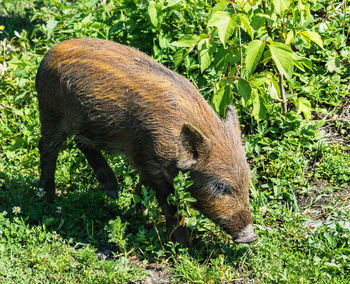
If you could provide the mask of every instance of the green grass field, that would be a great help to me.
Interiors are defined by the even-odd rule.
[[[157,14],[159,20],[168,19],[155,30],[148,1],[81,1],[74,6],[71,1],[46,0],[34,1],[7,0],[0,3],[0,283],[144,283],[266,283],[350,283],[350,87],[349,8],[339,9],[335,1],[315,1],[313,26],[323,37],[324,50],[305,46],[305,55],[314,61],[313,70],[296,73],[286,89],[287,96],[291,101],[297,95],[307,98],[312,105],[312,118],[308,120],[290,104],[287,114],[282,115],[279,106],[274,107],[264,120],[256,122],[239,102],[235,102],[239,111],[248,161],[252,168],[251,203],[255,231],[259,238],[257,243],[237,245],[216,225],[189,207],[188,202],[178,197],[188,210],[187,224],[193,239],[193,249],[183,249],[170,242],[165,231],[165,221],[158,206],[152,189],[142,188],[143,200],[135,199],[133,193],[139,178],[137,172],[130,167],[125,156],[105,155],[120,182],[120,198],[115,201],[108,198],[99,187],[92,171],[72,140],[68,141],[59,156],[56,174],[57,198],[52,205],[46,201],[44,193],[38,190],[39,170],[38,144],[40,129],[35,86],[35,72],[45,52],[56,43],[65,39],[80,37],[101,37],[135,46],[174,70],[173,57],[177,50],[163,43],[179,40],[181,33],[200,33],[210,14],[212,1],[166,1],[175,4],[170,12],[164,9],[164,15]],[[208,100],[213,89],[213,72],[201,73],[195,54],[180,64],[176,70],[195,82]]]

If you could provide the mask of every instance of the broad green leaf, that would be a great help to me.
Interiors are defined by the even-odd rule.
[[[258,122],[266,117],[267,108],[266,107],[265,102],[263,97],[259,95],[258,91],[256,89],[252,89],[253,99],[253,106],[252,115]]]
[[[208,27],[212,27],[213,26],[217,27],[218,31],[219,40],[223,43],[224,47],[227,41],[233,34],[235,28],[239,27],[241,24],[240,18],[238,16],[234,15],[230,16],[227,12],[222,11],[218,11],[211,17],[208,23]]]
[[[333,72],[338,69],[341,65],[341,61],[340,61],[339,57],[329,57],[326,64],[327,68],[328,71],[332,73]]]
[[[90,0],[85,4],[89,7],[92,7],[100,0]]]
[[[252,40],[253,38],[253,29],[250,24],[250,21],[247,15],[243,14],[238,14],[238,15],[240,18],[242,24],[242,28],[248,33],[251,38]]]
[[[306,120],[310,120],[311,118],[312,109],[310,101],[303,97],[298,97],[296,101],[296,105],[298,114],[303,113],[305,117]]]
[[[256,3],[257,2],[262,0],[236,0],[235,3],[239,3],[241,6],[242,7],[248,4],[251,6],[255,5]]]
[[[269,41],[269,47],[271,54],[273,60],[279,72],[284,75],[289,80],[291,76],[293,71],[293,57],[292,59],[293,52],[290,47],[282,43],[271,41]]]
[[[141,198],[138,194],[134,194],[133,197],[135,203],[141,203],[142,199]]]
[[[307,68],[312,71],[313,70],[312,66],[312,62],[311,60],[307,58],[302,57],[297,61],[299,62],[305,66]]]
[[[219,89],[215,91],[215,89],[211,100],[211,103],[216,113],[219,113],[220,111],[220,105],[224,95],[225,91],[224,86]]]
[[[180,49],[174,54],[173,59],[174,63],[174,67],[176,68],[183,62],[186,52],[184,49]]]
[[[280,98],[280,88],[279,84],[275,79],[272,73],[270,73],[268,77],[268,82],[269,80],[270,84],[269,92],[268,92],[271,97],[271,98],[276,100]]]
[[[289,31],[286,36],[285,40],[285,44],[288,45],[290,45],[293,39],[294,39],[294,35],[293,31]]]
[[[50,39],[53,32],[56,27],[58,22],[54,19],[50,19],[50,21],[49,19],[46,26],[47,30],[47,38]]]
[[[63,10],[64,9],[66,8],[64,4],[63,5],[62,1],[58,0],[50,0],[50,4],[53,5],[53,6]],[[87,2],[86,4],[88,4]]]
[[[18,68],[11,74],[15,77],[24,78],[28,78],[28,72],[24,69],[26,68],[20,67]]]
[[[194,198],[190,196],[186,196],[188,197],[184,197],[184,201],[189,202],[194,202],[198,201]]]
[[[227,6],[230,2],[230,0],[221,0],[216,3],[216,4],[213,8],[210,14],[210,15],[214,15],[216,12],[220,11],[224,11]]]
[[[300,56],[295,53],[293,53],[293,62],[296,67],[303,71],[305,71],[305,67],[311,70],[312,72],[312,61],[309,59]]]
[[[246,106],[251,96],[251,93],[252,89],[249,82],[240,78],[238,81],[238,86],[237,84],[239,94],[241,95],[244,101],[244,103]]]
[[[182,1],[183,0],[167,0],[166,2],[166,6],[163,8],[167,8],[175,5]]]
[[[164,34],[160,33],[159,32],[158,37],[159,47],[162,49],[168,48],[169,47],[169,43],[168,39]]]
[[[273,0],[274,10],[278,15],[283,15],[285,11],[289,8],[290,4],[290,1],[288,0]]]
[[[215,111],[224,117],[226,108],[232,101],[232,96],[229,85],[225,84],[225,85],[221,87],[218,91],[214,92],[212,99],[212,104]]]
[[[253,16],[251,23],[252,28],[256,31],[258,31],[260,28],[265,27],[265,23],[267,22],[270,25],[274,24],[275,22],[269,15],[260,13],[258,13]]]
[[[298,61],[297,60],[293,60],[293,63],[295,67],[304,72],[305,72],[305,68],[304,68],[303,64],[302,64]]]
[[[319,31],[319,32],[323,33],[328,30],[328,26],[326,22],[322,22],[321,24],[320,22]]]
[[[219,75],[226,71],[228,66],[232,66],[238,62],[240,58],[236,55],[232,49],[225,49],[224,47],[220,47],[216,53],[215,54],[214,58],[214,62],[213,62],[216,73]]]
[[[266,81],[267,74],[264,72],[265,73],[260,73],[255,75],[248,80],[250,80],[250,84],[254,87],[258,87],[264,84]]]
[[[202,33],[198,35],[199,39],[205,39],[211,37],[209,36],[211,35]]]
[[[279,99],[278,91],[276,90],[279,90],[275,88],[277,87],[273,84],[271,84],[269,91],[269,95],[270,95],[272,99]]]
[[[259,61],[264,50],[265,45],[262,41],[258,40],[254,40],[250,42],[249,43],[246,49],[246,53],[245,62],[247,71],[250,73],[254,72],[255,69]]]
[[[323,50],[323,42],[321,36],[316,32],[306,30],[306,31],[299,32],[299,33],[304,41],[310,44],[311,41],[315,43],[321,47]]]
[[[172,46],[179,47],[191,47],[197,43],[200,39],[197,35],[190,35],[183,37],[181,40],[177,41],[171,43]]]
[[[346,47],[342,48],[340,51],[340,55],[345,58],[349,58],[350,60],[350,49],[349,49]]]
[[[151,22],[154,27],[158,27],[158,21],[157,12],[156,3],[154,1],[150,1],[148,7],[148,12],[150,19]]]
[[[211,45],[210,47],[209,39],[207,37],[206,39],[200,40],[198,44],[199,58],[201,73],[210,66],[212,57],[210,50]]]
[[[239,15],[239,14],[235,15],[231,15],[231,26],[232,24],[234,28],[237,28],[241,26],[242,25],[241,18]]]

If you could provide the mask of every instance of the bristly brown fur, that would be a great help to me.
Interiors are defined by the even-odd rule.
[[[102,184],[117,184],[112,179],[111,174],[102,175],[107,166],[101,166],[99,150],[126,154],[140,173],[143,182],[155,188],[159,201],[171,191],[172,180],[182,165],[187,165],[193,173],[194,184],[193,193],[199,200],[199,207],[209,218],[231,220],[226,223],[236,227],[227,231],[234,232],[251,222],[250,211],[248,201],[249,169],[240,139],[239,127],[237,123],[225,123],[219,118],[193,85],[184,77],[170,70],[134,48],[103,40],[91,39],[66,40],[52,48],[42,60],[37,74],[36,85],[38,95],[42,134],[40,144],[42,176],[41,181],[42,186],[52,187],[54,170],[53,163],[64,138],[75,134],[78,145],[87,156],[89,162],[95,170]],[[215,180],[225,181],[232,189],[231,195],[219,196],[208,185]],[[203,143],[192,143],[197,137],[203,137]],[[163,211],[174,211],[166,206],[160,201]],[[183,128],[187,122],[189,131]],[[249,212],[245,215],[236,212]]]

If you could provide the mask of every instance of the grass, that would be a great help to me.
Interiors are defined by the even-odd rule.
[[[67,142],[59,157],[56,175],[58,199],[50,205],[37,187],[39,176],[39,155],[37,147],[40,132],[34,81],[35,72],[44,52],[55,42],[45,34],[46,22],[28,21],[32,17],[37,18],[48,9],[47,2],[41,1],[37,6],[30,4],[16,10],[6,1],[7,9],[12,16],[4,20],[5,31],[1,34],[0,55],[0,259],[0,283],[7,283],[57,283],[121,283],[142,281],[149,278],[178,283],[230,283],[234,282],[295,283],[350,283],[350,237],[349,224],[350,152],[347,132],[342,131],[350,128],[346,122],[329,123],[332,133],[340,133],[340,143],[334,143],[324,138],[320,130],[324,123],[304,121],[301,116],[291,110],[288,116],[261,122],[252,130],[244,131],[247,156],[252,168],[251,203],[253,218],[259,242],[249,245],[236,245],[219,227],[190,208],[187,223],[193,239],[193,248],[189,250],[179,248],[168,240],[163,217],[151,189],[143,188],[143,200],[135,199],[133,193],[139,178],[137,172],[130,167],[125,157],[105,155],[119,179],[121,190],[119,200],[114,201],[108,198],[99,187],[93,173],[71,139]],[[346,106],[347,85],[340,87],[343,81],[322,80],[325,89],[337,89],[335,100],[327,99],[321,90],[315,98],[315,91],[303,89],[303,94],[315,99],[320,106],[333,114],[346,113],[340,106]],[[188,209],[188,196],[180,188],[187,188],[182,181],[177,180],[177,196],[173,196],[174,203],[183,201],[182,211]],[[71,23],[81,28],[80,35],[99,36],[88,33],[76,22],[84,16],[87,8],[82,3]],[[345,68],[337,76],[347,76]],[[51,37],[70,29],[66,27]],[[243,124],[248,125],[250,120],[244,120]],[[22,27],[20,19],[26,19]],[[139,42],[143,34],[134,42]]]

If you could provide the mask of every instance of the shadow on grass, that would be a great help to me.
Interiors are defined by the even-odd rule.
[[[8,180],[5,179],[0,191],[0,212],[7,211],[9,219],[14,216],[13,209],[16,206],[21,208],[21,213],[17,215],[23,217],[30,225],[45,225],[46,229],[56,232],[67,238],[71,237],[80,242],[86,242],[95,244],[103,240],[100,235],[99,231],[103,229],[110,219],[113,219],[120,213],[117,207],[113,207],[108,201],[103,192],[95,190],[90,191],[68,190],[63,192],[57,191],[57,197],[53,203],[48,203],[44,196],[40,197],[40,193],[37,189],[37,180],[32,176],[23,176],[16,179]]]
[[[6,26],[5,27],[5,32],[7,33],[0,33],[0,40],[2,40],[5,38],[11,38],[15,36],[15,31],[19,33],[21,33],[22,30],[26,30],[30,35],[34,29],[34,23],[30,23],[32,22],[27,18],[22,17],[20,16],[4,15],[0,15],[0,25]]]
[[[163,245],[167,246],[168,239],[165,229],[165,222],[160,221],[156,226],[148,217],[143,214],[144,208],[139,209],[132,203],[126,206],[121,206],[121,201],[114,201],[110,199],[96,187],[82,190],[76,189],[67,189],[63,191],[58,191],[58,196],[52,204],[48,203],[44,197],[39,197],[40,193],[37,189],[37,180],[32,176],[28,175],[13,179],[6,179],[0,188],[0,212],[7,211],[7,218],[22,217],[26,223],[32,226],[44,226],[46,231],[56,232],[67,240],[72,238],[74,243],[86,243],[92,245],[98,251],[108,250],[116,252],[114,245],[108,242],[108,233],[105,229],[109,222],[119,216],[122,222],[127,224],[126,237],[128,250],[134,250],[139,257],[154,261],[160,258],[169,256],[170,250],[165,252]],[[248,253],[249,247],[242,245],[237,246],[222,237],[218,238],[213,232],[199,232],[196,228],[193,232],[194,237],[193,248],[188,250],[189,254],[201,263],[206,263],[210,258],[214,258],[221,254],[228,256],[233,263],[237,262]],[[14,206],[21,207],[21,212],[16,215],[13,211]]]

